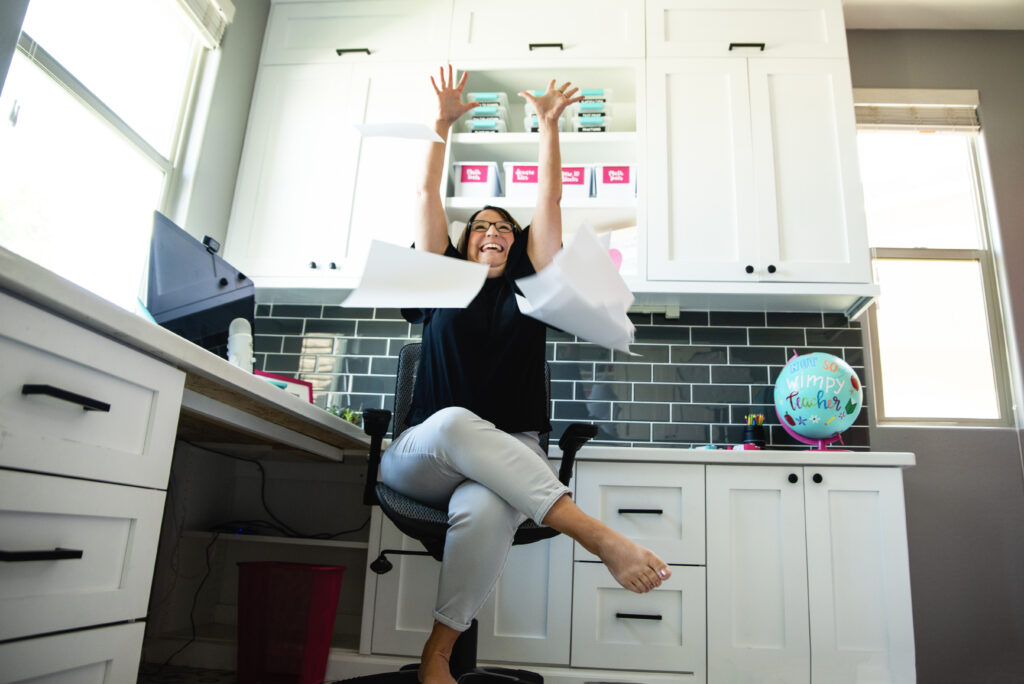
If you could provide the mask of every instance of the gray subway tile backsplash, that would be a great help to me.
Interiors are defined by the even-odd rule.
[[[681,311],[678,318],[667,318],[662,314],[630,313],[637,330],[633,356],[609,351],[560,331],[548,330],[547,357],[551,368],[554,440],[573,422],[591,422],[600,429],[595,443],[634,446],[694,447],[709,444],[724,447],[741,442],[745,415],[763,413],[769,445],[781,448],[807,448],[785,433],[773,410],[773,384],[793,352],[826,351],[845,359],[863,379],[864,351],[860,325],[838,314],[770,312]],[[398,352],[405,343],[419,340],[422,326],[405,323],[397,309],[347,309],[336,306],[261,304],[256,307],[255,350],[259,369],[312,382],[316,404],[391,409]],[[843,436],[846,448],[868,448],[867,407]]]

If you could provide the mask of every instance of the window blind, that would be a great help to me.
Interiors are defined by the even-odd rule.
[[[231,0],[177,0],[178,4],[193,23],[203,40],[209,48],[216,49],[219,45],[227,26],[233,20],[235,9]]]
[[[980,130],[980,121],[977,109],[979,104],[977,91],[949,90],[858,89],[854,88],[856,124],[861,128],[966,131],[976,132]]]

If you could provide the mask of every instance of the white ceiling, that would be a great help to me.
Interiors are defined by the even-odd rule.
[[[847,29],[929,29],[1024,30],[1024,0],[844,0],[844,12]]]

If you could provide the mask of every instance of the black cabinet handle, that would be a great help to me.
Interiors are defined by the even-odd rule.
[[[763,43],[729,43],[729,51],[731,51],[735,48],[759,48],[762,52],[765,50],[766,44],[762,42]]]
[[[659,515],[663,514],[663,509],[654,509],[632,508],[622,508],[618,509],[618,514],[646,514]]]
[[[12,551],[0,550],[0,562],[17,562],[46,561],[72,559],[79,559],[83,557],[83,550],[59,548],[60,547],[50,550]]]
[[[819,473],[815,473],[812,477],[813,482],[818,484],[822,483],[823,479],[822,475]]]
[[[664,618],[660,615],[641,614],[627,613],[616,613],[615,616],[618,619],[628,619],[649,620],[660,621]]]
[[[557,48],[564,51],[564,45],[561,43],[529,43],[529,50],[532,51],[539,48]]]
[[[768,273],[773,274],[775,273],[777,269],[775,265],[771,264],[769,264],[766,269]]]
[[[356,48],[342,49],[340,48],[335,50],[338,56],[342,56],[347,53],[364,53],[369,56],[372,52],[367,48]]]
[[[22,388],[22,395],[43,395],[52,397],[60,400],[79,405],[86,411],[96,411],[109,412],[111,407],[110,404],[49,385],[25,384]]]
[[[333,270],[337,270],[338,267],[337,266],[336,262],[333,262],[333,261],[329,263],[329,269]]]
[[[317,269],[318,267],[317,263],[315,261],[311,261],[310,263],[309,261],[309,268],[312,269]]]
[[[788,482],[796,484],[799,480],[798,476],[794,473],[791,473],[788,477]]]
[[[752,265],[747,265],[744,269],[746,273],[751,274],[753,273],[755,269]]]

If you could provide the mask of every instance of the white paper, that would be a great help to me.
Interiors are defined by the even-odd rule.
[[[594,344],[628,353],[635,329],[626,312],[635,299],[613,264],[606,248],[602,246],[591,227],[584,224],[569,244],[555,256],[551,263],[539,273],[515,281],[525,296],[516,296],[521,312]]]
[[[371,244],[363,275],[359,285],[340,305],[346,307],[381,308],[464,308],[472,301],[482,287],[488,271],[488,266],[374,240]]]
[[[435,130],[423,124],[413,123],[382,123],[378,124],[353,124],[362,137],[385,137],[424,140],[435,142],[444,142]]]

